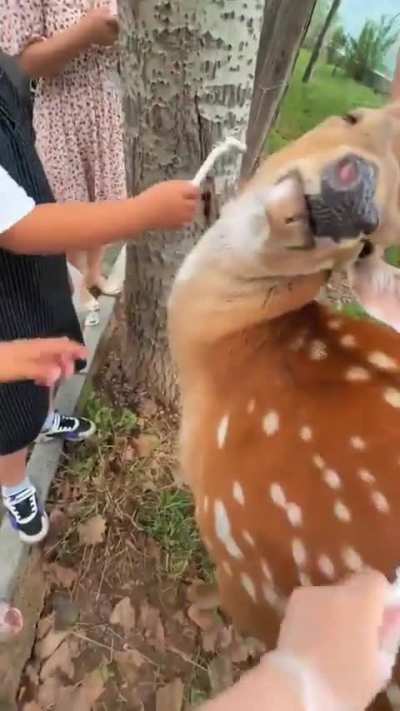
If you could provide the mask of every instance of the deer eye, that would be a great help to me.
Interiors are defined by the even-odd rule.
[[[344,121],[350,125],[355,125],[359,123],[360,117],[358,116],[354,113],[347,113],[342,117]]]

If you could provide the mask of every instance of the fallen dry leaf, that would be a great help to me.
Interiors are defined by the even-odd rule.
[[[53,708],[56,702],[57,698],[59,692],[61,687],[59,679],[53,676],[54,677],[49,677],[43,681],[38,688],[37,696],[40,706],[47,711],[48,708]]]
[[[196,605],[191,605],[188,610],[188,616],[190,620],[196,624],[201,630],[205,631],[210,630],[218,625],[218,617],[214,611],[204,610],[199,609]]]
[[[36,702],[34,701],[30,701],[22,706],[22,711],[43,711],[42,707]]]
[[[104,692],[104,680],[101,670],[97,669],[86,675],[80,684],[76,686],[65,687],[60,691],[58,700],[54,711],[92,711],[94,705]]]
[[[158,689],[156,696],[156,711],[181,711],[183,703],[184,693],[184,686],[181,679],[177,678],[162,688]]]
[[[138,457],[143,458],[149,457],[152,454],[159,444],[159,439],[155,435],[145,434],[140,434],[134,441]]]
[[[66,638],[69,632],[65,630],[56,631],[54,628],[50,628],[47,634],[43,638],[39,640],[35,647],[35,655],[39,660],[44,661],[49,658],[53,654]]]
[[[148,641],[160,651],[165,651],[165,634],[164,627],[162,623],[159,609],[152,606],[146,601],[144,601],[141,606],[139,620],[139,626],[142,632]]]
[[[66,639],[47,660],[43,665],[40,672],[40,677],[42,680],[54,675],[58,670],[70,679],[73,678],[75,670],[72,660],[72,656],[71,649]]]
[[[139,671],[144,662],[144,660],[141,654],[135,650],[131,649],[124,651],[115,653],[114,658],[115,660],[121,675],[128,684],[136,686],[139,679]]]
[[[101,515],[96,515],[92,517],[85,523],[78,526],[78,534],[81,545],[96,545],[101,543],[104,538],[106,527],[106,523],[104,519]]]
[[[44,617],[42,617],[39,621],[37,626],[36,639],[41,640],[49,631],[54,625],[54,612]]]
[[[113,625],[120,625],[126,635],[128,635],[135,627],[136,616],[135,609],[133,608],[129,597],[125,597],[115,605],[110,617],[110,623]]]
[[[77,577],[77,572],[70,568],[65,567],[57,563],[51,563],[46,566],[45,570],[49,578],[49,582],[54,584],[65,588],[70,589],[76,581]]]
[[[52,600],[55,616],[54,626],[57,631],[65,630],[76,625],[79,620],[80,612],[79,608],[75,602],[68,597],[68,595],[58,593],[53,596]]]
[[[149,398],[143,398],[140,403],[139,407],[139,411],[142,416],[146,418],[152,418],[157,412],[157,405],[154,401]]]

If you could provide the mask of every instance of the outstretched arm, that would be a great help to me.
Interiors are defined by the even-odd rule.
[[[200,190],[187,181],[169,181],[153,186],[134,198],[120,201],[107,201],[95,203],[54,203],[35,206],[34,202],[16,182],[0,166],[0,247],[16,253],[24,254],[63,253],[68,250],[89,248],[122,240],[135,239],[147,230],[176,229],[193,220],[199,200]]]

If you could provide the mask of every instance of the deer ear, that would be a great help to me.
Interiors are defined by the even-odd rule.
[[[360,259],[348,268],[350,284],[355,295],[360,304],[370,316],[383,322],[400,333],[400,270],[388,265],[380,255],[374,253],[370,256]]]

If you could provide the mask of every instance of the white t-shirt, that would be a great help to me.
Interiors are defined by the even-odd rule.
[[[25,217],[34,209],[35,203],[33,199],[29,197],[23,188],[17,184],[5,169],[0,166],[0,234],[8,230]]]

